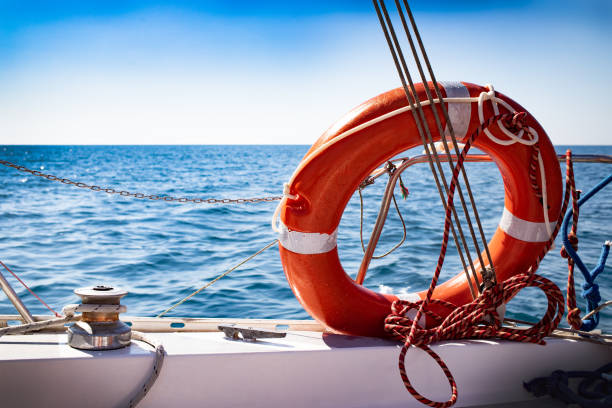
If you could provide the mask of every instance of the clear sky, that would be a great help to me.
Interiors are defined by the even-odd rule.
[[[0,144],[309,144],[346,111],[366,99],[400,85],[371,1],[119,1],[40,1],[0,0]],[[612,116],[609,96],[612,92],[612,4],[609,0],[555,1],[430,1],[411,2],[438,79],[490,83],[526,107],[542,124],[555,144],[612,144],[608,121]]]

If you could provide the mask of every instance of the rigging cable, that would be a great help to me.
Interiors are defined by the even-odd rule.
[[[43,305],[50,311],[58,318],[62,316],[58,313],[52,308],[43,300],[14,272],[6,265],[1,261],[0,260],[0,265],[10,273],[11,273],[14,278],[26,289]]]
[[[221,274],[198,289],[174,304],[156,316],[158,318],[163,316],[169,312],[194,296],[211,286],[219,280],[238,268],[255,257],[279,242],[277,238],[259,250],[255,253],[251,255]]]
[[[482,92],[478,99],[478,110],[480,125],[468,138],[464,148],[460,151],[446,107],[407,0],[403,1],[425,62],[455,150],[459,160],[454,163],[428,82],[399,0],[394,0],[428,99],[422,104],[408,68],[384,0],[373,0],[376,11],[426,153],[445,211],[444,236],[437,265],[429,288],[423,300],[416,302],[398,300],[393,303],[392,311],[385,321],[385,330],[403,342],[399,360],[399,370],[406,389],[421,403],[434,407],[449,407],[455,404],[457,397],[457,386],[449,369],[444,362],[428,345],[440,339],[498,337],[514,340],[543,343],[543,338],[557,327],[564,310],[563,297],[558,287],[550,281],[535,274],[540,261],[553,244],[554,236],[561,226],[558,221],[552,232],[548,217],[546,183],[542,157],[539,151],[537,132],[524,123],[525,112],[517,113],[511,107],[508,113],[500,114],[493,89],[489,85],[489,92]],[[542,253],[528,270],[501,283],[496,281],[488,245],[463,163],[471,144],[483,132],[494,142],[503,145],[519,143],[532,147],[532,161],[530,165],[530,175],[534,192],[541,198],[548,239]],[[449,231],[452,227],[457,249],[462,258],[461,251],[453,226],[454,218],[476,285],[479,281],[454,204],[455,190],[461,201],[463,210],[480,264],[483,285],[478,287],[480,295],[470,303],[460,306],[432,298],[444,260],[448,243]],[[421,395],[410,383],[405,371],[405,354],[411,346],[419,347],[433,358],[445,373],[451,387],[451,398],[445,402],[432,401]],[[497,308],[506,303],[521,289],[529,286],[536,286],[544,291],[548,299],[548,309],[543,319],[531,328],[522,330],[503,327]],[[423,107],[426,102],[430,106],[452,175],[448,185]],[[459,184],[459,172],[463,176],[474,216],[489,264],[487,269],[482,256],[469,212]],[[435,304],[452,309],[447,319],[442,319],[427,308],[428,304]],[[487,128],[495,122],[511,140],[501,140],[492,135]],[[494,115],[485,120],[482,113],[485,100],[492,100]],[[418,322],[424,314],[435,321],[435,326],[430,329],[420,328]],[[536,160],[541,173],[541,191],[537,185]],[[417,310],[412,319],[406,316],[409,310]],[[563,207],[567,206],[569,196],[567,187]],[[474,298],[468,271],[464,269]],[[482,325],[482,321],[491,321],[490,325]],[[569,153],[566,160],[571,161]]]
[[[431,133],[426,121],[423,109],[420,101],[416,95],[416,91],[410,75],[407,69],[406,63],[398,43],[396,35],[387,12],[383,0],[380,7],[377,0],[373,0],[379,20],[382,29],[388,45],[404,90],[420,137],[422,141],[435,182],[442,202],[445,210],[447,205],[444,190],[447,194],[449,190],[439,159],[435,153],[435,146],[431,143],[434,153],[430,149],[430,144],[427,140],[432,140]],[[450,227],[470,289],[473,298],[476,298],[476,289],[478,289],[478,280],[457,212],[453,206],[451,210],[454,219],[454,223],[451,221]],[[360,283],[360,275],[365,274],[365,271],[360,269],[360,273],[357,278],[357,282]],[[469,262],[467,264],[463,253],[464,247]],[[468,264],[472,273],[472,277],[470,277],[468,270]],[[385,18],[381,12],[381,5],[385,13]],[[405,77],[402,69],[402,65],[407,73]],[[398,54],[402,61],[401,66],[398,58]],[[394,42],[397,46],[397,54],[394,46]],[[393,37],[394,41],[390,38],[390,32]],[[440,174],[436,172],[436,166]],[[387,30],[387,23],[390,25]],[[455,225],[459,233],[458,236]],[[412,92],[408,89],[409,85]]]
[[[460,155],[460,149],[456,139],[455,131],[446,106],[423,43],[418,29],[407,0],[404,0],[404,4],[423,58],[431,78],[445,121],[453,146],[455,154]],[[473,211],[475,219],[488,261],[488,265],[492,268],[494,267],[488,245],[488,241],[485,236],[469,181],[463,165],[460,169]],[[403,13],[399,1],[395,0],[398,11],[418,69],[423,83],[427,83],[427,79],[423,71],[422,65],[419,59]],[[481,265],[485,266],[478,243],[460,185],[457,183],[457,192],[460,198],[466,219],[479,260]],[[451,152],[448,146],[446,135],[443,129],[436,109],[432,109],[437,127],[441,137],[448,163],[451,173],[453,170],[453,164]],[[431,106],[435,105],[429,87],[425,86],[425,91]]]

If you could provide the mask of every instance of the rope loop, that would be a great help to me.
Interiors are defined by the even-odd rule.
[[[510,126],[506,126],[507,122],[498,117],[497,125],[504,135],[510,139],[501,139],[495,136],[484,126],[485,122],[484,115],[484,105],[485,101],[490,101],[495,115],[499,117],[500,113],[499,104],[510,112],[514,112],[513,107],[503,100],[496,97],[495,91],[493,85],[487,84],[488,92],[481,92],[478,98],[478,114],[481,125],[487,137],[496,143],[502,145],[511,145],[517,143],[523,144],[529,146],[534,145],[539,141],[539,136],[536,130],[523,124],[517,128],[510,123]]]
[[[499,338],[508,340],[544,344],[543,338],[551,333],[558,325],[564,313],[564,299],[560,290],[552,281],[535,274],[523,273],[488,288],[477,298],[470,303],[459,307],[447,301],[432,299],[426,306],[435,305],[454,310],[443,320],[429,308],[423,309],[423,314],[429,318],[431,328],[426,328],[425,322],[417,321],[407,316],[410,312],[423,308],[424,301],[413,302],[398,300],[392,303],[392,312],[385,320],[385,330],[394,338],[404,342],[399,359],[399,371],[405,387],[418,401],[429,406],[440,408],[453,406],[457,398],[457,391],[455,382],[451,372],[436,352],[429,348],[429,344],[442,340]],[[405,355],[410,346],[418,347],[427,352],[443,370],[451,386],[452,393],[450,399],[445,402],[432,401],[419,393],[411,384],[405,369]],[[511,299],[524,287],[537,287],[545,293],[548,303],[547,311],[539,322],[527,329],[502,326],[502,319],[497,310]]]
[[[564,298],[559,289],[552,281],[535,274],[539,262],[551,246],[560,223],[556,224],[554,231],[549,230],[549,239],[543,252],[527,272],[518,274],[503,282],[490,285],[484,285],[483,292],[471,302],[459,307],[451,303],[432,298],[444,261],[448,241],[454,195],[459,173],[468,152],[475,139],[482,133],[488,132],[488,127],[494,123],[509,134],[512,140],[498,142],[505,145],[517,142],[534,146],[538,163],[543,175],[543,166],[541,156],[537,147],[537,133],[531,135],[531,140],[527,142],[520,138],[524,133],[526,115],[518,112],[499,114],[493,89],[491,86],[489,93],[482,93],[479,102],[479,112],[481,124],[468,138],[454,168],[448,194],[444,226],[444,236],[437,265],[429,288],[424,299],[417,302],[397,301],[393,303],[391,313],[385,320],[385,329],[391,336],[404,342],[399,360],[400,374],[406,388],[414,398],[429,406],[443,408],[452,406],[457,398],[457,392],[451,372],[441,359],[428,345],[436,341],[451,339],[478,339],[495,337],[508,340],[544,344],[543,338],[551,333],[558,325],[564,313]],[[413,388],[405,372],[404,360],[407,349],[411,346],[416,346],[426,351],[443,369],[451,386],[452,394],[447,402],[437,402],[429,400]],[[546,312],[539,322],[527,329],[512,328],[502,326],[502,319],[497,311],[525,287],[539,287],[545,294],[549,303]],[[493,98],[495,115],[485,121],[482,116],[482,102],[488,95]],[[442,321],[430,308],[435,305],[451,308],[452,312]],[[543,206],[546,209],[546,180],[542,176]],[[520,129],[518,135],[511,134],[504,124],[514,131]],[[547,210],[544,210],[545,221],[548,226]],[[415,310],[414,318],[406,315]],[[563,208],[567,206],[567,196]]]
[[[407,317],[410,311],[421,307],[425,301],[411,302],[400,300],[394,302],[392,306],[392,312],[385,320],[385,330],[395,338],[404,341],[412,337],[411,344],[416,346],[427,345],[440,340],[499,337],[505,339],[543,343],[542,339],[553,331],[558,324],[564,311],[564,298],[559,288],[551,281],[539,275],[523,273],[515,276],[484,290],[482,294],[471,302],[459,307],[447,301],[433,299],[427,304],[454,310],[443,320],[428,307],[422,311],[429,319],[429,329],[422,327],[420,321],[415,327],[410,337],[412,326],[416,323],[414,319]],[[545,293],[548,301],[548,308],[542,319],[529,329],[518,329],[502,326],[500,317],[497,309],[510,301],[518,292],[527,287],[537,287]]]
[[[405,342],[400,352],[400,356],[398,365],[405,388],[420,402],[425,405],[436,408],[447,408],[452,406],[455,404],[458,397],[458,390],[456,382],[451,372],[445,362],[428,346],[417,346],[424,351],[437,363],[444,373],[448,380],[451,391],[451,396],[447,402],[439,402],[431,400],[419,394],[412,386],[405,370],[405,356],[410,346]]]

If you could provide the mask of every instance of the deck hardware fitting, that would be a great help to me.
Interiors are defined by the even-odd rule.
[[[270,330],[245,326],[240,326],[231,324],[229,325],[219,325],[218,329],[224,332],[226,337],[233,340],[253,341],[264,338],[282,338],[286,337],[286,331]]]
[[[73,292],[80,297],[83,305],[92,305],[93,311],[82,312],[82,319],[71,326],[67,328],[68,338],[68,343],[72,348],[87,350],[111,350],[125,347],[130,344],[131,336],[131,327],[119,320],[119,313],[125,309],[120,303],[120,299],[129,292],[121,289],[101,285],[77,289]],[[100,311],[95,310],[98,305]],[[111,306],[110,313],[107,306]],[[112,311],[112,306],[117,307]]]

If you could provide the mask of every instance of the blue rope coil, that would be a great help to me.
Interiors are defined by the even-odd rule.
[[[571,245],[568,232],[570,221],[573,215],[573,209],[570,207],[567,211],[564,218],[562,226],[562,239],[565,250],[574,262],[583,275],[585,282],[582,286],[583,290],[582,297],[586,299],[587,303],[587,313],[593,311],[598,307],[601,300],[601,296],[599,290],[599,285],[594,282],[597,277],[604,271],[606,262],[611,246],[607,243],[603,244],[599,260],[596,266],[590,272],[580,257]],[[578,208],[612,181],[612,173],[593,188],[577,202]],[[585,331],[590,331],[596,328],[599,322],[599,312],[589,318],[583,321],[580,330]]]

